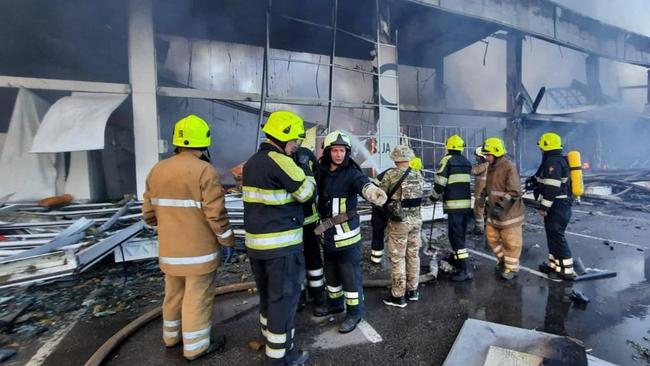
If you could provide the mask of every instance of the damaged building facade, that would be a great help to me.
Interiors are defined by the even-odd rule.
[[[630,89],[626,85],[617,96],[608,95],[601,84],[602,68],[618,62],[637,66],[637,72],[650,65],[650,39],[591,19],[549,1],[469,1],[465,2],[364,0],[360,1],[318,0],[304,4],[289,0],[205,1],[127,0],[104,3],[69,1],[62,4],[30,1],[10,5],[3,16],[4,56],[0,71],[3,146],[0,159],[3,169],[18,172],[4,185],[3,194],[15,193],[14,200],[32,199],[67,192],[81,199],[117,198],[128,192],[141,196],[147,172],[155,162],[171,153],[170,144],[173,122],[191,112],[208,119],[215,134],[211,155],[229,183],[233,181],[228,171],[251,155],[260,140],[259,127],[271,111],[290,108],[303,116],[319,137],[328,130],[345,129],[355,136],[355,152],[366,168],[382,169],[391,165],[386,153],[405,137],[431,170],[444,152],[441,143],[451,133],[460,133],[471,146],[479,146],[486,134],[503,134],[515,159],[527,170],[538,162],[535,142],[540,129],[558,129],[570,148],[580,149],[594,168],[631,167],[611,158],[602,142],[621,123],[639,127],[640,134],[619,137],[635,147],[639,167],[646,152],[642,142],[647,135],[647,116],[618,103]],[[566,70],[539,61],[537,55],[558,52],[567,60]],[[546,74],[563,74],[565,87],[543,87]],[[571,64],[585,63],[575,71]]]

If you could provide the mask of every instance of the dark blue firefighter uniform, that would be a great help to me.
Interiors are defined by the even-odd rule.
[[[371,244],[371,261],[374,263],[380,263],[384,253],[385,241],[385,232],[388,222],[388,218],[386,213],[382,208],[372,205],[371,220],[372,235]],[[377,180],[381,181],[386,172],[391,169],[388,169],[376,176]]]
[[[289,157],[269,143],[263,143],[258,151],[248,160],[243,169],[243,187],[245,242],[260,298],[260,316],[261,330],[266,339],[266,355],[275,362],[284,364],[285,359],[293,351],[294,325],[294,318],[300,295],[300,287],[304,280],[303,229],[304,218],[302,205],[313,197],[315,188],[313,179],[308,179],[302,169]]]
[[[575,277],[572,254],[565,236],[565,232],[572,214],[571,209],[572,201],[570,183],[570,169],[566,157],[562,155],[561,149],[544,152],[542,162],[535,176],[537,183],[535,194],[540,197],[541,201],[540,209],[547,212],[544,222],[549,252],[549,260],[547,264],[549,269],[564,277],[570,278]]]
[[[324,253],[325,273],[328,297],[327,304],[330,309],[341,309],[345,301],[348,316],[364,317],[364,305],[361,270],[361,239],[359,215],[355,214],[348,221],[335,225],[324,232],[321,238]],[[321,220],[333,217],[356,209],[359,195],[367,184],[371,184],[369,179],[352,160],[346,158],[347,164],[343,164],[333,171],[329,171],[329,166],[321,161],[319,169],[317,182],[318,190],[318,209]]]

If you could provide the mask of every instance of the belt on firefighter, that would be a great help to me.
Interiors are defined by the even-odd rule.
[[[346,212],[335,216],[330,218],[323,219],[318,226],[314,230],[315,235],[321,235],[327,230],[337,225],[346,222],[357,214],[356,208]]]
[[[420,207],[422,203],[422,198],[411,198],[409,199],[405,199],[401,200],[402,209],[403,208],[407,208]]]

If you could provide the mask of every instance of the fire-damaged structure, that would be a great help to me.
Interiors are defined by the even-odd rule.
[[[56,179],[70,183],[65,188],[80,198],[116,197],[135,191],[141,196],[145,175],[154,162],[170,153],[169,142],[173,121],[190,111],[204,115],[213,124],[216,140],[212,153],[222,172],[236,165],[254,150],[259,138],[258,131],[269,111],[292,107],[321,132],[342,127],[359,138],[358,149],[368,167],[383,168],[389,165],[386,153],[405,135],[430,169],[443,153],[440,143],[448,134],[459,131],[470,145],[479,145],[487,132],[503,129],[512,154],[528,168],[532,136],[541,122],[562,130],[559,124],[601,121],[611,124],[623,114],[631,124],[646,118],[613,106],[604,110],[584,107],[608,105],[613,101],[600,90],[599,61],[605,59],[647,67],[650,63],[649,38],[601,23],[549,1],[499,1],[465,2],[425,1],[354,1],[320,0],[304,4],[290,0],[204,1],[191,2],[123,0],[100,5],[71,0],[62,4],[34,2],[7,5],[2,24],[5,36],[1,73],[3,120],[0,130],[9,133],[5,141],[16,139],[7,123],[15,102],[16,88],[37,90],[39,107],[32,137],[43,119],[44,136],[18,144],[4,144],[5,162],[29,150],[41,157],[48,154],[51,173],[46,183],[54,187]],[[455,81],[444,71],[455,67],[453,56],[476,42],[485,44],[485,58],[490,44],[504,51],[505,80],[493,80],[496,97],[505,93],[501,108],[489,110],[451,101],[447,88]],[[586,54],[586,83],[574,82],[569,90],[525,91],[522,80],[522,44],[534,39]],[[594,138],[574,139],[595,167],[617,166],[602,159],[602,135],[610,132],[588,127]],[[83,145],[77,141],[91,139],[99,143]],[[60,183],[51,193],[64,191]]]

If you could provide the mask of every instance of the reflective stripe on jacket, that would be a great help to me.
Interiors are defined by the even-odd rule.
[[[538,185],[540,203],[541,205],[540,209],[545,210],[550,209],[556,199],[570,199],[570,169],[566,157],[561,154],[562,150],[553,150],[544,153],[542,162],[535,175]]]
[[[315,188],[314,179],[309,179],[301,168],[297,166],[294,160],[269,143],[262,143],[260,148],[246,163],[243,168],[243,188],[245,241],[249,256],[258,259],[268,259],[286,255],[296,252],[302,251],[302,227],[304,219],[303,208],[303,203],[310,201],[314,194]]]
[[[471,178],[470,174],[471,170],[471,165],[467,159],[457,151],[450,151],[440,162],[436,172],[433,196],[442,196],[444,212],[471,212],[471,195],[470,184]]]
[[[219,243],[230,246],[234,241],[234,235],[230,226],[225,205],[225,198],[217,170],[209,163],[199,159],[200,152],[185,150],[170,158],[160,161],[151,170],[146,181],[146,189],[144,193],[143,218],[149,225],[158,226],[159,254],[160,269],[165,273],[176,276],[202,275],[216,270],[218,262]]]

